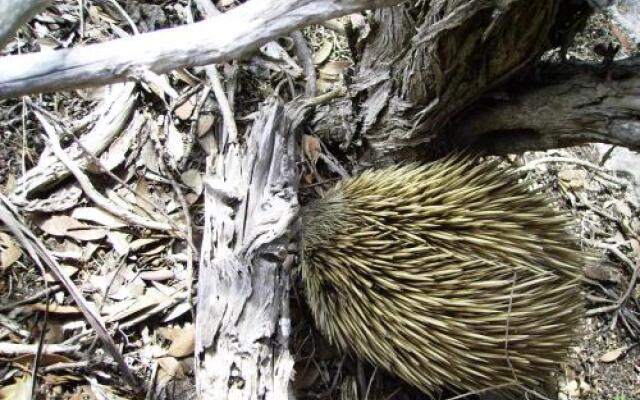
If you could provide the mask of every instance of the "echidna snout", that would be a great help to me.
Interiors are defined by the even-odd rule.
[[[564,359],[582,315],[582,302],[579,285],[583,259],[568,219],[549,205],[544,195],[530,191],[513,172],[499,168],[495,163],[477,164],[470,159],[453,158],[421,166],[413,165],[368,171],[340,182],[323,197],[302,209],[302,271],[307,299],[317,326],[331,342],[392,373],[429,394],[443,386],[459,390],[479,390],[491,387],[515,385],[538,386]]]

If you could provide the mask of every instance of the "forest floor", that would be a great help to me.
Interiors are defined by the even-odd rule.
[[[45,190],[25,208],[26,223],[58,259],[62,271],[74,281],[89,305],[101,314],[133,374],[145,381],[156,383],[156,398],[177,398],[192,382],[194,332],[185,282],[190,274],[185,241],[170,235],[130,229],[117,218],[106,214],[84,197],[71,178]],[[640,290],[632,270],[640,265],[640,187],[632,155],[615,155],[608,146],[592,145],[506,157],[505,161],[527,171],[531,185],[547,189],[558,206],[573,215],[585,250],[597,250],[602,260],[586,272],[587,317],[569,360],[558,374],[558,399],[627,400],[640,398]],[[125,388],[117,363],[98,343],[96,332],[86,323],[81,310],[52,275],[42,274],[8,230],[0,226],[0,398],[22,399],[31,383],[31,367],[38,342],[61,345],[44,351],[39,364],[39,398],[91,399],[146,398]],[[173,187],[181,187],[192,221],[196,248],[203,228],[202,205],[204,158],[212,149],[212,126],[221,120],[215,103],[197,96],[202,89],[199,79],[188,71],[177,71],[142,90],[135,112],[144,127],[169,115],[173,123],[155,139],[152,129],[137,129],[128,140],[108,148],[100,162],[117,165],[111,170],[124,184],[102,174],[100,165],[89,168],[92,181],[107,197],[140,214],[184,224],[183,205]],[[75,143],[74,135],[92,124],[83,122],[93,111],[105,92],[100,88],[33,96],[28,100],[0,100],[0,192],[7,195],[17,188],[24,173],[52,163],[52,155],[45,150],[42,121],[47,121],[63,134],[62,145]],[[296,359],[294,388],[299,399],[424,399],[417,391],[331,347],[314,328],[299,288],[293,287],[291,304],[294,326],[291,350]],[[178,1],[159,5],[131,2],[124,13],[105,2],[94,2],[81,25],[76,1],[59,1],[35,20],[6,50],[6,54],[56,48],[73,43],[103,41],[123,33],[131,19],[143,32],[189,20],[189,11]],[[246,68],[226,65],[222,74],[245,77],[238,90],[256,94],[238,99],[236,107],[244,117],[254,111],[256,100],[289,83],[279,69],[292,67],[288,59],[269,56]],[[332,76],[342,73],[349,58],[346,42],[339,32],[319,25],[304,32],[311,45],[320,78],[319,86],[332,84]],[[597,14],[569,50],[568,58],[600,59],[592,50],[598,42],[619,42],[607,18]],[[166,158],[179,161],[179,174],[167,172],[163,162]],[[186,146],[194,144],[188,156],[176,153],[176,147]],[[167,144],[167,154],[157,154],[159,140]],[[46,329],[41,328],[48,299],[49,304]],[[322,147],[309,136],[308,143],[318,151]],[[192,129],[196,136],[189,138],[179,134]],[[529,392],[529,399],[543,398]]]

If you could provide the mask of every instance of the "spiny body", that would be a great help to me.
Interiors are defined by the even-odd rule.
[[[339,183],[322,197],[302,210],[302,272],[307,298],[317,326],[331,342],[391,372],[431,395],[441,386],[459,390],[475,390],[510,384],[537,386],[563,361],[582,315],[582,302],[579,285],[583,260],[567,218],[550,206],[542,193],[531,192],[515,172],[499,168],[495,163],[478,164],[466,158],[456,157],[422,166],[412,165],[368,171]]]

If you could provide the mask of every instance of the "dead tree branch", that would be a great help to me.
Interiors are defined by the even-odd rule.
[[[609,66],[591,63],[546,65],[537,72],[538,80],[534,85],[517,82],[511,85],[517,90],[502,95],[500,99],[482,99],[470,110],[462,114],[450,131],[450,140],[456,145],[463,147],[471,146],[483,149],[492,154],[540,150],[577,145],[592,142],[601,142],[623,146],[633,149],[640,149],[640,57],[633,57]]]
[[[240,57],[272,39],[299,27],[365,9],[389,6],[397,3],[401,0],[286,0],[280,1],[252,0],[226,13],[197,23],[82,47],[55,51],[5,57],[0,60],[0,97],[10,97],[18,95],[105,84],[143,76],[145,71],[150,70],[156,73],[166,73],[176,68],[217,63]]]

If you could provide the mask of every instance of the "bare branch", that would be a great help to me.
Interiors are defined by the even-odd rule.
[[[165,73],[176,68],[217,63],[240,57],[272,39],[304,25],[316,23],[363,9],[387,6],[399,3],[399,0],[284,0],[280,1],[252,0],[224,14],[193,24],[77,48],[0,58],[0,97],[9,97],[25,94],[111,83],[141,76],[147,69],[157,73]]]

